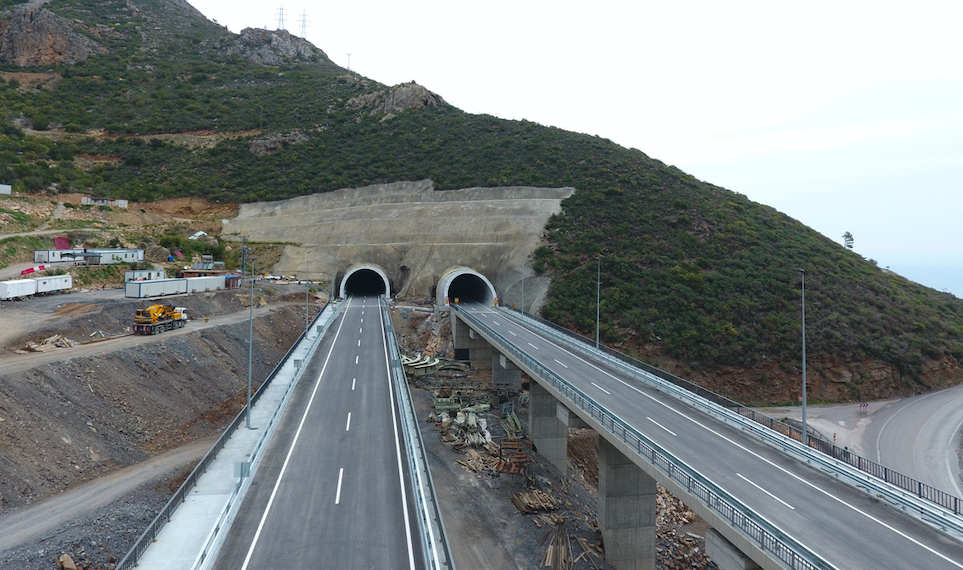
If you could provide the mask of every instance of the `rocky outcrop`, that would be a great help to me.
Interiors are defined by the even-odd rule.
[[[348,100],[346,104],[348,108],[363,109],[371,109],[372,114],[394,115],[404,110],[446,105],[441,96],[431,92],[424,87],[413,82],[397,85],[386,91],[379,91],[358,96]]]
[[[7,25],[0,39],[0,61],[22,67],[70,64],[85,60],[92,55],[104,52],[104,48],[94,40],[75,32],[68,22],[47,10],[25,10],[17,13]]]
[[[325,53],[306,40],[292,35],[285,30],[268,31],[263,29],[246,28],[241,31],[240,35],[220,40],[216,48],[217,53],[224,56],[237,55],[256,64],[274,66],[288,63],[330,61]]]
[[[272,134],[258,138],[252,141],[250,145],[250,152],[258,156],[265,156],[290,145],[306,142],[309,138],[297,130],[287,133],[282,133]]]

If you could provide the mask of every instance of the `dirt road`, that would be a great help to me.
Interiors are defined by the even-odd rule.
[[[218,434],[206,438],[162,454],[140,464],[125,468],[35,504],[4,515],[0,519],[0,528],[4,529],[0,536],[0,552],[20,546],[56,529],[67,522],[110,504],[129,492],[173,470],[199,460],[216,442]]]
[[[152,342],[159,337],[151,335],[128,335],[48,352],[0,357],[0,365],[6,373],[20,372],[47,363],[67,359],[95,355]],[[235,313],[210,318],[209,320],[193,319],[183,328],[161,333],[167,338],[188,334],[202,330],[243,322],[249,319],[249,308]],[[254,317],[258,318],[266,315],[279,305],[273,305],[254,309]]]

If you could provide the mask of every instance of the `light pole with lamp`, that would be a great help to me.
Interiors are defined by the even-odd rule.
[[[596,350],[598,350],[600,345],[599,341],[600,333],[600,258],[597,258],[597,303],[596,326],[596,341],[595,346]]]
[[[804,446],[808,445],[807,410],[806,412],[807,396],[806,360],[806,331],[805,308],[805,270],[801,268],[797,268],[801,275],[802,282],[801,291],[801,297],[802,349],[802,442]]]
[[[253,262],[257,257],[248,258],[251,262],[250,308],[249,325],[249,348],[247,378],[247,394],[246,417],[246,429],[254,429],[251,425],[251,407],[252,385],[252,366],[253,344],[253,319],[254,297],[255,267]]]
[[[305,328],[304,332],[305,338],[307,337],[309,325],[309,290],[308,269],[308,251],[309,250],[305,249],[305,288],[306,286],[305,295],[305,309],[306,313],[305,320]]]

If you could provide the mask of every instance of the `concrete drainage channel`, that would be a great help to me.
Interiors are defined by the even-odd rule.
[[[245,411],[238,415],[209,453],[205,456],[117,567],[118,570],[126,570],[136,566],[201,569],[210,567],[251,481],[251,477],[256,471],[263,451],[304,369],[303,364],[311,357],[327,329],[346,304],[326,305],[313,322],[310,332],[291,348],[252,399],[251,422],[263,428],[255,431],[244,428]]]

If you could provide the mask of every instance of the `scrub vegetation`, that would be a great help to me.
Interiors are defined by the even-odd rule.
[[[136,12],[126,0],[55,0],[46,7],[64,18],[82,21],[108,51],[79,63],[54,67],[60,79],[27,89],[15,78],[0,83],[0,179],[21,191],[54,193],[78,190],[138,201],[194,196],[225,203],[273,200],[383,182],[431,179],[439,190],[514,185],[577,188],[546,228],[545,244],[534,252],[531,265],[554,280],[542,314],[556,323],[594,334],[597,262],[601,267],[601,337],[632,351],[647,345],[697,371],[777,363],[789,369],[800,362],[800,268],[807,272],[808,347],[813,358],[882,363],[894,367],[909,384],[923,384],[927,363],[941,360],[958,369],[963,356],[963,303],[953,296],[914,284],[775,210],[607,140],[536,124],[468,114],[445,104],[387,115],[350,103],[349,99],[389,88],[338,67],[322,56],[269,67],[223,51],[230,32],[164,0],[138,0]],[[255,139],[295,134],[297,139],[266,153],[251,152]],[[211,145],[193,145],[171,135],[201,132],[214,136]],[[44,71],[5,67],[0,72]]]

